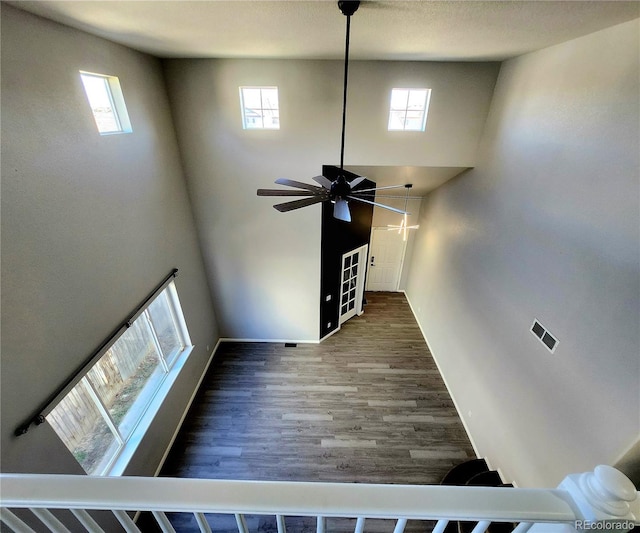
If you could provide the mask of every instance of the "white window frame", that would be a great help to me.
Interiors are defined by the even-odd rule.
[[[239,88],[242,119],[243,130],[279,130],[280,127],[279,91],[277,86],[240,86]],[[249,127],[246,114],[244,95],[244,90],[247,89],[260,90],[260,94],[261,104],[259,110],[261,115],[260,118],[263,126],[253,126]],[[275,108],[264,107],[263,96],[262,94],[263,90],[275,90],[277,94],[277,107]],[[264,111],[278,111],[278,125],[266,127],[264,121]],[[252,110],[256,108],[248,108]]]
[[[390,107],[388,125],[388,131],[405,131],[424,132],[426,128],[427,117],[429,108],[431,93],[431,88],[393,88],[391,92],[390,101]],[[411,110],[408,103],[411,97],[411,92],[416,91],[426,91],[424,106],[424,109],[421,110],[422,114],[421,126],[418,128],[407,128],[406,113]],[[405,106],[401,108],[392,108],[393,96],[393,91],[407,91],[407,102]],[[392,127],[392,118],[394,111],[404,111],[405,115],[402,128]]]
[[[82,84],[93,118],[100,135],[114,135],[125,133],[132,133],[132,128],[120,83],[118,77],[114,76],[84,71],[80,71],[81,81],[86,77],[103,80],[111,105],[112,110],[117,127],[117,130],[101,130],[98,118],[93,110],[89,95],[83,82]]]
[[[151,300],[135,320],[143,320],[150,329],[160,360],[160,367],[164,375],[156,384],[156,389],[150,392],[150,400],[143,408],[138,404],[139,418],[133,423],[133,428],[128,436],[123,435],[117,424],[102,401],[86,373],[74,388],[82,384],[87,387],[91,397],[104,422],[109,428],[115,439],[117,446],[109,456],[105,456],[94,475],[110,476],[123,475],[125,469],[172,387],[191,353],[193,348],[174,282],[172,281]],[[154,327],[150,319],[148,310],[150,305],[164,294],[166,294],[169,309],[181,347],[173,350],[170,354],[164,354],[155,333]],[[98,358],[92,367],[87,369],[87,373],[100,361],[109,348],[121,338],[122,334],[115,338],[102,352],[102,356]],[[125,418],[136,409],[136,401],[130,407]]]

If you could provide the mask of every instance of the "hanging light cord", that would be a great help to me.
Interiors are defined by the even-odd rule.
[[[348,69],[349,51],[350,29],[350,25],[351,15],[346,15],[347,20],[346,29],[345,61],[344,68],[343,102],[342,124],[341,145],[340,165],[341,175],[343,175],[344,165],[345,136],[346,120],[347,91],[348,81]]]

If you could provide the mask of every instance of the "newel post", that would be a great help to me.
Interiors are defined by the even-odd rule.
[[[591,472],[569,475],[559,484],[558,489],[565,490],[569,494],[576,509],[577,521],[574,527],[576,531],[593,532],[629,532],[640,519],[640,499],[635,486],[624,474],[611,466],[599,465]]]

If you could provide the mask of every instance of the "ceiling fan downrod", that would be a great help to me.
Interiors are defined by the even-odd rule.
[[[365,196],[375,197],[375,192],[379,188],[355,189],[367,178],[362,176],[355,177],[351,182],[347,181],[344,169],[344,159],[345,141],[349,51],[350,37],[350,17],[356,12],[360,5],[360,1],[348,0],[340,0],[338,4],[339,9],[347,18],[344,69],[342,127],[341,138],[340,171],[336,179],[332,181],[324,176],[317,176],[313,178],[320,186],[312,185],[285,178],[275,179],[277,184],[284,185],[298,189],[293,191],[274,189],[258,189],[257,194],[261,196],[306,196],[307,198],[277,204],[272,207],[281,212],[291,211],[323,202],[331,201],[334,205],[333,215],[336,219],[346,222],[352,221],[348,204],[349,200],[365,203],[399,213],[405,214],[405,211],[373,201]],[[383,187],[384,189],[403,187],[401,184],[397,186]]]
[[[347,99],[348,79],[349,46],[350,42],[350,26],[351,16],[356,12],[360,5],[360,1],[340,0],[338,6],[341,12],[347,17],[346,30],[345,55],[344,68],[343,99],[342,127],[341,138],[340,171],[337,181],[346,183],[346,179],[344,175],[344,158],[345,140]]]

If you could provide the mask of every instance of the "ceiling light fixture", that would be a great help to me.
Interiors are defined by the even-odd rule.
[[[273,207],[279,211],[286,212],[322,202],[330,201],[334,204],[333,217],[346,222],[351,222],[349,206],[349,200],[366,203],[406,215],[405,211],[375,202],[365,197],[375,197],[375,191],[383,188],[373,188],[354,190],[367,178],[358,177],[349,182],[346,178],[344,167],[345,135],[347,100],[350,30],[351,16],[356,12],[360,5],[360,1],[343,0],[338,2],[338,6],[341,12],[347,17],[344,70],[342,124],[340,162],[340,171],[337,178],[333,181],[324,176],[317,176],[312,179],[321,185],[321,187],[284,178],[278,178],[275,183],[292,187],[299,190],[258,189],[257,196],[309,196],[302,199],[274,205]],[[402,187],[402,184],[397,186],[382,187],[386,189]]]
[[[409,197],[409,191],[412,187],[412,184],[407,184],[403,186],[407,189],[406,190],[404,208],[404,212],[402,220],[400,225],[394,225],[388,224],[388,230],[398,230],[398,234],[403,233],[403,241],[407,241],[407,230],[414,229],[418,229],[420,225],[414,225],[408,226],[408,220],[407,205]]]

